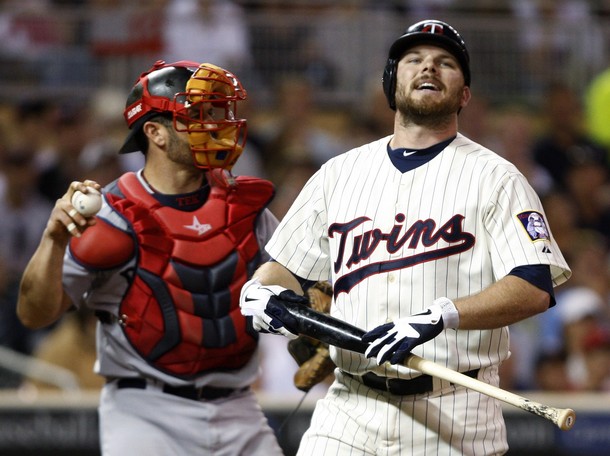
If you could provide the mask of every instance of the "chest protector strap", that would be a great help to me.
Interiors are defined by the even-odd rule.
[[[120,315],[126,337],[140,355],[159,370],[181,378],[190,378],[209,370],[227,370],[240,368],[248,362],[256,347],[258,336],[239,309],[239,295],[242,286],[260,263],[260,250],[254,231],[256,218],[273,197],[274,189],[270,182],[254,178],[238,177],[230,184],[224,185],[214,178],[210,179],[212,186],[208,200],[197,210],[188,212],[162,205],[142,186],[135,174],[127,173],[118,180],[115,190],[106,194],[110,205],[128,221],[137,239],[137,267],[130,279],[130,285],[120,305]]]

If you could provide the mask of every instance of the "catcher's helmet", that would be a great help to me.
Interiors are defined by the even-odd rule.
[[[230,170],[242,153],[246,137],[246,119],[235,119],[237,101],[246,100],[246,92],[233,74],[217,66],[206,63],[201,64],[189,61],[183,61],[167,64],[163,61],[157,61],[150,70],[141,74],[128,96],[124,116],[131,131],[119,153],[126,153],[142,150],[140,134],[143,124],[155,115],[166,114],[172,117],[175,130],[188,132],[195,166],[205,169],[220,168]]]
[[[390,47],[388,58],[384,71],[382,81],[384,92],[388,100],[391,109],[395,110],[396,71],[398,62],[405,52],[414,45],[427,43],[436,45],[444,48],[450,52],[457,60],[461,67],[464,77],[465,83],[468,87],[471,81],[471,77],[468,52],[463,40],[457,31],[451,26],[444,22],[436,20],[424,20],[410,26]]]
[[[184,99],[176,98],[177,94],[184,92],[188,80],[200,63],[183,61],[167,64],[163,61],[159,60],[147,71],[141,74],[128,95],[124,112],[124,116],[128,126],[131,130],[125,142],[119,151],[120,154],[141,151],[141,146],[137,138],[144,123],[154,116],[165,113],[172,116],[176,109],[176,105],[184,107]]]

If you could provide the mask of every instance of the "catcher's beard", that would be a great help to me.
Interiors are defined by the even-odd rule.
[[[461,108],[462,96],[462,88],[449,92],[447,96],[439,100],[432,97],[424,97],[420,99],[414,99],[404,86],[397,86],[396,97],[396,105],[397,111],[401,114],[400,118],[401,125],[406,126],[412,124],[437,129],[443,128],[452,121],[452,116],[459,112]]]
[[[172,127],[168,127],[169,131],[167,149],[166,148],[167,157],[173,162],[189,166],[194,166],[193,158],[186,134],[180,136]]]

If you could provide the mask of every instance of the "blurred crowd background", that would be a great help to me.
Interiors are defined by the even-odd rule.
[[[19,278],[39,239],[54,201],[62,195],[72,180],[94,179],[103,185],[141,165],[141,156],[115,154],[127,131],[122,115],[126,96],[137,76],[159,59],[210,62],[234,71],[246,88],[250,99],[238,115],[249,119],[248,146],[233,172],[271,178],[279,190],[271,208],[280,219],[305,181],[326,159],[392,132],[393,117],[381,90],[381,77],[389,45],[410,23],[427,18],[441,19],[457,27],[471,53],[473,101],[460,115],[460,132],[511,160],[528,178],[541,197],[553,233],[573,270],[573,278],[557,291],[557,305],[546,313],[512,327],[512,357],[503,366],[503,387],[516,390],[575,391],[610,391],[610,165],[610,0],[172,0],[0,0],[0,388],[99,388],[103,380],[92,374],[95,320],[87,310],[71,313],[48,330],[26,331],[14,317]],[[288,373],[297,367],[285,349],[284,338],[263,335],[264,356],[260,389],[264,392],[297,392]]]

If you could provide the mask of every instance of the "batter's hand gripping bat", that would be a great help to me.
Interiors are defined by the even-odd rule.
[[[366,331],[326,314],[318,312],[304,305],[285,301],[272,296],[267,307],[269,311],[285,325],[287,329],[296,334],[305,335],[337,347],[360,353],[364,353],[368,345],[360,339]],[[564,409],[552,407],[536,402],[468,376],[415,355],[410,354],[404,362],[405,366],[418,371],[479,392],[551,421],[562,430],[570,430],[575,422],[575,412],[571,409]]]

